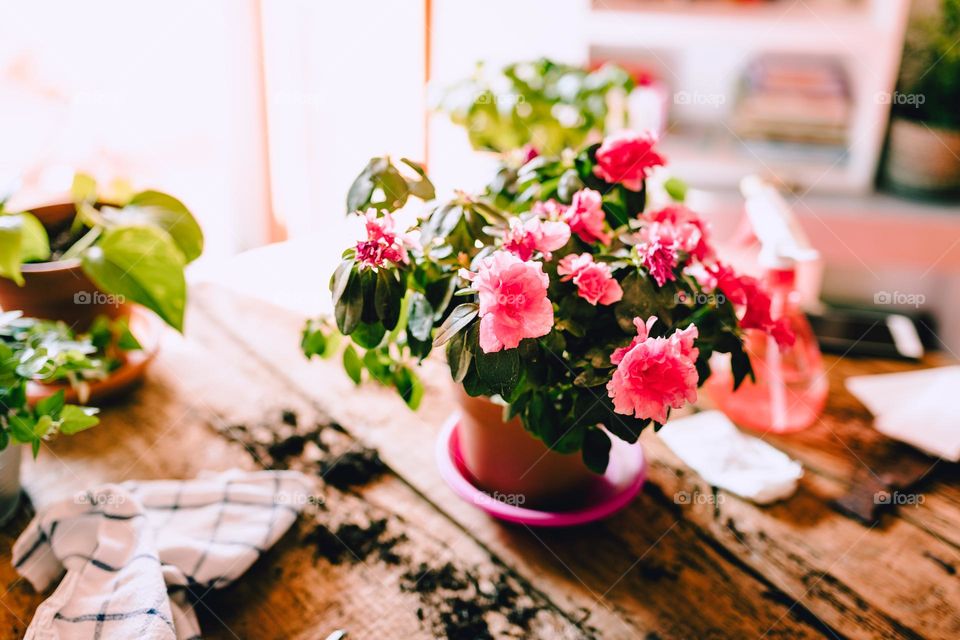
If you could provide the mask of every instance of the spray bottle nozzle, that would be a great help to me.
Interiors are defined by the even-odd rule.
[[[792,268],[795,263],[816,260],[820,255],[810,244],[791,208],[774,186],[754,174],[744,178],[739,185],[746,202],[746,210],[754,231],[761,244],[760,263],[769,268]]]

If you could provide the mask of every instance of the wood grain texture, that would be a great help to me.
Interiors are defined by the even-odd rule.
[[[54,443],[25,469],[26,489],[40,507],[91,483],[136,478],[189,477],[205,469],[290,466],[318,476],[315,503],[288,534],[234,587],[204,595],[197,609],[208,638],[323,638],[335,628],[347,628],[351,638],[425,638],[442,636],[445,598],[465,600],[503,584],[515,593],[508,609],[531,611],[529,622],[492,607],[483,618],[492,637],[555,638],[649,638],[960,637],[959,551],[960,491],[955,465],[939,463],[917,485],[924,503],[887,514],[872,529],[843,516],[829,504],[856,483],[858,474],[882,472],[903,450],[870,428],[869,414],[841,387],[844,376],[911,366],[873,361],[831,360],[831,401],[822,422],[804,433],[768,440],[804,463],[807,471],[797,494],[783,503],[762,508],[711,488],[673,456],[652,432],[642,438],[650,463],[650,482],[626,510],[602,523],[559,532],[499,524],[454,496],[440,478],[433,460],[435,434],[455,406],[443,363],[428,360],[421,369],[428,392],[420,412],[411,412],[389,391],[370,385],[355,388],[335,362],[305,361],[297,347],[302,318],[209,286],[193,292],[186,339],[170,334],[144,386],[124,403],[106,409],[101,427]],[[0,627],[18,638],[42,597],[17,578],[9,562],[9,546],[30,515],[25,508],[0,536]],[[364,527],[381,521],[397,558],[355,557],[348,551],[336,562],[317,554],[316,527],[332,530],[345,523]],[[323,461],[362,447],[375,447],[388,468],[368,483],[340,489],[321,479]],[[422,563],[437,568],[447,563],[477,584],[437,596],[412,590],[409,574]],[[280,435],[319,433],[301,452],[272,458],[265,443]],[[283,408],[297,413],[297,428],[278,419]],[[315,428],[335,421],[344,428]]]

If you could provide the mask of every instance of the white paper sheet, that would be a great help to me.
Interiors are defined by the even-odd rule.
[[[660,430],[659,435],[673,452],[711,484],[760,504],[766,504],[788,497],[794,493],[799,479],[803,473],[802,466],[780,451],[756,437],[745,435],[720,411],[706,411],[687,417],[671,421]]]
[[[960,394],[960,365],[907,372],[850,377],[845,382],[847,389],[865,405],[875,416],[874,428],[890,437],[908,443],[932,455],[955,462],[960,461],[960,414],[954,404]]]

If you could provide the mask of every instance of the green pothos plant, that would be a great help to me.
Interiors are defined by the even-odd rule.
[[[577,152],[538,157],[517,168],[502,170],[484,191],[474,194],[459,192],[450,201],[428,202],[424,213],[409,229],[399,229],[393,213],[402,199],[390,187],[414,181],[426,199],[435,192],[417,165],[409,178],[385,158],[373,161],[350,190],[349,215],[364,216],[366,236],[348,249],[330,281],[335,317],[311,321],[304,330],[302,345],[307,356],[342,354],[344,369],[357,384],[368,378],[394,386],[413,408],[423,395],[415,367],[437,349],[443,349],[453,378],[471,396],[489,396],[504,406],[505,419],[519,417],[527,431],[560,453],[581,452],[586,465],[600,473],[607,465],[612,436],[634,443],[644,427],[665,423],[671,410],[697,399],[697,388],[711,373],[708,360],[714,352],[729,353],[735,386],[753,373],[742,342],[745,329],[767,331],[786,343],[792,339],[784,323],[771,318],[770,300],[754,278],[739,276],[715,257],[706,223],[684,204],[685,188],[677,178],[659,182],[657,204],[653,207],[648,177],[666,163],[650,135],[623,131]]]
[[[448,114],[452,121],[466,129],[471,143],[475,149],[505,152],[529,146],[541,153],[556,154],[567,148],[577,148],[592,138],[597,139],[605,133],[610,109],[608,96],[617,90],[625,96],[634,89],[634,80],[624,69],[612,64],[607,64],[593,71],[542,58],[537,60],[513,63],[493,72],[481,62],[472,76],[448,88],[439,100],[438,109]]]
[[[59,434],[70,435],[98,424],[97,409],[66,403],[64,388],[30,406],[26,389],[30,383],[68,383],[75,388],[83,402],[89,381],[105,378],[111,366],[111,359],[105,352],[107,343],[118,343],[125,348],[140,348],[123,327],[110,325],[103,321],[90,334],[77,335],[64,323],[22,317],[19,311],[0,314],[0,451],[12,444],[29,444],[35,456],[38,452],[42,441]],[[120,333],[117,340],[108,335],[115,331]]]
[[[31,212],[8,212],[0,202],[0,275],[24,286],[21,265],[28,263],[78,259],[85,274],[104,292],[121,296],[149,308],[175,329],[182,330],[186,296],[185,266],[202,255],[204,240],[201,228],[187,207],[179,200],[168,194],[153,190],[134,192],[123,188],[112,197],[99,194],[93,177],[78,173],[74,179],[72,193],[77,213],[69,229],[52,239],[40,221]]]

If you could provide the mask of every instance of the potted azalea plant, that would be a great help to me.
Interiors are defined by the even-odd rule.
[[[457,193],[449,202],[436,203],[409,229],[398,229],[392,202],[363,175],[365,199],[352,198],[349,209],[365,209],[366,236],[347,250],[331,281],[336,321],[313,321],[304,330],[303,345],[306,354],[335,354],[342,335],[350,338],[342,350],[343,365],[356,383],[368,378],[395,386],[414,408],[422,395],[413,364],[442,348],[464,412],[458,430],[464,464],[483,489],[525,495],[528,502],[545,501],[584,484],[607,467],[612,437],[635,443],[644,427],[663,425],[671,411],[697,399],[697,389],[711,373],[708,361],[713,353],[728,353],[735,386],[753,373],[742,343],[745,329],[772,330],[769,299],[753,278],[738,276],[714,256],[708,226],[684,204],[685,188],[676,178],[663,181],[654,197],[650,175],[666,163],[651,135],[624,131],[578,151],[533,158],[504,182],[502,175],[480,194]]]
[[[112,197],[99,195],[95,181],[89,176],[78,174],[73,183],[73,202],[38,207],[28,211],[7,211],[0,202],[0,307],[6,310],[21,310],[28,316],[64,321],[76,329],[85,330],[100,316],[115,318],[130,315],[129,303],[140,304],[154,312],[171,327],[182,331],[186,298],[185,265],[199,257],[203,249],[203,236],[200,227],[186,206],[173,196],[153,190],[132,193],[127,190]]]
[[[109,369],[108,359],[102,356],[93,336],[78,336],[63,323],[22,317],[19,311],[0,313],[0,437],[0,525],[13,514],[19,501],[21,445],[29,445],[36,457],[42,441],[59,434],[70,435],[98,424],[97,409],[67,403],[66,390],[62,388],[30,403],[30,384],[64,382],[81,395],[87,381],[105,377]]]

